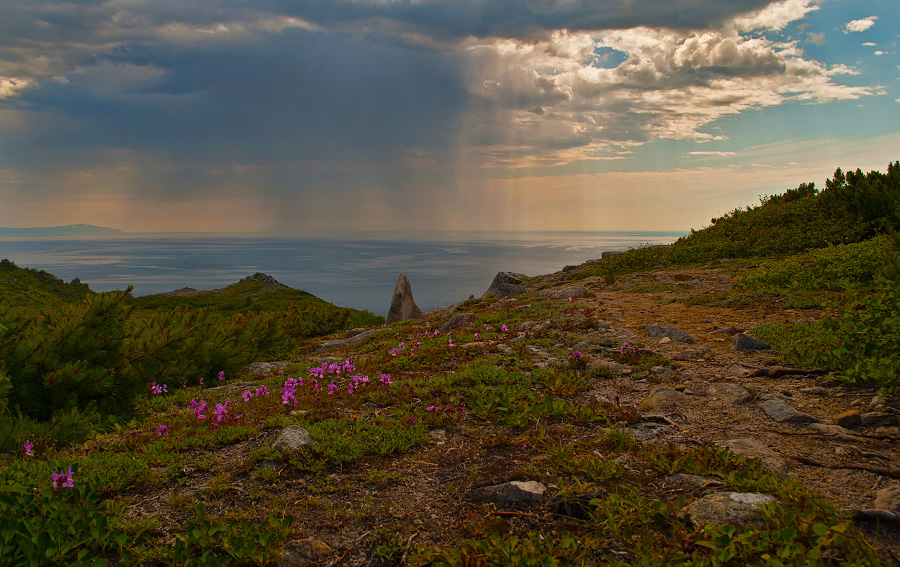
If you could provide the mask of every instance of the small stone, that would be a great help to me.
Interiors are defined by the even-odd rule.
[[[834,417],[835,424],[845,428],[852,428],[858,426],[860,423],[860,411],[855,409],[840,413]]]
[[[727,327],[717,328],[710,332],[713,334],[719,334],[734,335],[738,333],[743,333],[744,329],[740,327],[731,326]]]
[[[567,286],[558,288],[542,290],[538,292],[538,295],[543,296],[548,296],[552,299],[567,299],[571,296],[572,300],[589,296],[587,289],[580,285],[569,285]]]
[[[458,313],[451,317],[440,327],[439,331],[443,333],[458,327],[474,319],[474,315],[471,313]]]
[[[873,504],[873,507],[878,509],[885,510],[895,513],[900,513],[900,486],[893,486],[881,489],[876,492]]]
[[[801,424],[816,423],[820,421],[816,418],[792,407],[777,399],[770,399],[758,405],[770,418],[779,423],[790,423]]]
[[[730,403],[735,404],[744,403],[752,399],[752,394],[740,385],[729,383],[717,383],[712,385],[709,389],[710,394],[725,400]]]
[[[653,324],[651,324],[646,326],[647,336],[653,338],[662,338],[667,337],[673,341],[689,344],[694,344],[696,341],[687,333],[673,326],[664,326]]]
[[[432,442],[438,445],[443,445],[446,441],[446,431],[442,429],[437,429],[429,431],[429,436]]]
[[[858,438],[854,438],[847,429],[839,425],[820,423],[813,423],[808,428],[822,435],[838,441],[850,442],[859,440]]]
[[[292,425],[284,428],[276,439],[273,445],[273,449],[279,452],[283,452],[287,450],[296,450],[302,447],[310,445],[314,442],[308,431],[304,428],[298,425]]]
[[[669,337],[664,337],[659,340],[659,344],[667,344],[671,342],[671,338]]]
[[[670,426],[654,422],[643,422],[627,428],[637,440],[644,441],[654,438],[670,430]]]
[[[325,543],[313,538],[306,538],[290,544],[283,549],[281,553],[281,558],[280,567],[304,567],[318,565],[323,565],[332,553],[332,549]]]
[[[779,454],[760,442],[750,438],[739,438],[716,442],[717,445],[729,448],[734,453],[759,460],[769,468],[778,472],[785,472],[787,469],[787,463]]]
[[[767,350],[772,348],[771,345],[751,335],[743,333],[739,333],[734,336],[732,348],[738,351],[752,351]]]
[[[743,377],[747,377],[751,374],[750,370],[742,366],[738,365],[734,365],[730,367],[729,366],[728,371],[732,373]]]
[[[682,509],[682,514],[690,515],[692,523],[696,526],[729,524],[740,526],[745,526],[749,524],[761,525],[762,521],[756,513],[758,507],[775,501],[775,497],[755,493],[719,492],[704,496]]]
[[[472,489],[467,492],[467,497],[472,500],[479,500],[510,503],[519,502],[536,502],[540,500],[546,490],[546,486],[539,482],[535,481],[513,481],[497,485],[488,486]]]
[[[685,399],[685,395],[669,387],[664,386],[660,386],[652,389],[648,395],[641,404],[642,409],[661,409],[681,404]]]
[[[725,484],[718,479],[713,477],[702,476],[684,473],[677,473],[666,477],[666,481],[677,484],[684,485],[697,489],[702,489],[710,487],[724,486]]]
[[[860,425],[865,426],[869,426],[886,425],[896,421],[897,417],[892,414],[876,412],[861,414],[860,417]]]

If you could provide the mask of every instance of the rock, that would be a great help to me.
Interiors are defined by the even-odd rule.
[[[666,477],[666,481],[696,489],[702,489],[712,487],[725,486],[725,483],[716,478],[683,473],[677,473]]]
[[[671,340],[669,337],[664,337],[659,340],[659,344],[667,344],[672,341]]]
[[[729,448],[734,453],[759,460],[769,468],[778,472],[785,472],[787,469],[787,463],[779,454],[760,442],[750,438],[739,438],[716,442],[717,445]]]
[[[710,332],[712,334],[719,334],[734,335],[739,333],[743,333],[744,329],[740,327],[729,326],[731,327],[727,327],[717,328]]]
[[[287,366],[287,362],[283,361],[279,361],[275,362],[254,362],[250,364],[248,369],[251,374],[262,374],[267,375],[272,374],[273,371],[278,371],[282,370]]]
[[[317,348],[317,353],[327,349],[356,344],[360,342],[379,331],[381,329],[371,329],[358,334],[357,334],[346,339],[326,342],[322,344]]]
[[[712,351],[708,348],[703,346],[691,349],[687,349],[681,352],[679,356],[682,358],[703,358]]]
[[[429,436],[432,442],[438,445],[443,445],[446,441],[446,430],[442,429],[437,429],[429,431]]]
[[[326,544],[318,540],[311,538],[306,538],[289,544],[281,551],[281,561],[278,567],[302,567],[324,565],[329,556],[332,554],[332,549]]]
[[[527,276],[520,274],[509,272],[498,272],[488,289],[482,296],[493,295],[497,295],[501,297],[505,297],[511,295],[520,295],[528,292],[527,288],[521,285]]]
[[[835,416],[834,419],[835,424],[844,428],[852,428],[858,426],[861,420],[859,410],[850,410],[841,413]]]
[[[832,424],[818,423],[813,423],[809,425],[809,429],[837,441],[848,442],[858,441],[859,439],[852,436],[848,430],[841,426]]]
[[[739,404],[744,403],[752,399],[752,394],[740,385],[729,383],[715,383],[709,389],[709,393],[726,401],[733,404]]]
[[[900,486],[894,486],[881,489],[876,492],[873,504],[874,508],[900,514]]]
[[[637,440],[644,441],[651,439],[670,430],[670,426],[654,422],[642,422],[627,428]]]
[[[860,425],[865,426],[872,426],[889,424],[896,421],[897,417],[896,415],[885,413],[875,412],[871,413],[860,414]]]
[[[514,481],[496,485],[488,486],[472,489],[467,492],[467,497],[472,500],[482,500],[486,501],[510,503],[523,502],[536,502],[540,500],[546,490],[546,486],[539,482],[535,481]]]
[[[777,399],[772,399],[760,403],[759,406],[770,418],[779,423],[787,423],[802,424],[817,423],[821,420],[794,408]]]
[[[678,342],[689,344],[694,344],[696,341],[687,333],[675,327],[651,324],[646,326],[647,336],[653,338],[660,338],[667,337],[671,340]]]
[[[647,397],[640,404],[643,409],[661,409],[673,406],[678,405],[685,400],[685,395],[671,388],[664,386],[659,386],[652,389]]]
[[[391,303],[387,318],[387,324],[404,321],[411,319],[420,319],[424,318],[424,314],[414,301],[410,283],[405,274],[401,274],[398,279],[393,292]]]
[[[298,425],[291,425],[284,428],[276,439],[272,448],[279,452],[296,450],[302,447],[310,445],[314,442],[308,431],[304,428]]]
[[[732,349],[739,351],[752,351],[767,350],[772,348],[771,345],[751,335],[743,333],[734,334]]]
[[[742,366],[738,365],[733,365],[727,369],[728,371],[734,374],[736,374],[742,377],[747,377],[751,374],[750,370]]]
[[[439,331],[443,333],[458,327],[472,320],[475,316],[471,313],[459,313],[461,314],[456,314],[451,317],[440,327]]]
[[[720,492],[707,495],[693,502],[682,509],[682,514],[690,516],[695,526],[730,524],[742,527],[750,524],[761,525],[762,521],[755,512],[760,505],[768,504],[775,501],[775,497],[756,493]]]
[[[548,296],[552,299],[566,299],[571,296],[574,299],[586,297],[588,293],[587,289],[580,285],[570,285],[568,286],[552,289],[539,290],[538,295],[543,296]]]
[[[614,256],[625,254],[625,251],[606,251],[601,253],[601,259],[606,259],[611,257]]]

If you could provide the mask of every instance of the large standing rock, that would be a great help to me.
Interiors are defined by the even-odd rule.
[[[424,318],[424,314],[414,301],[410,283],[405,274],[401,274],[398,279],[393,292],[390,309],[387,318],[387,324],[413,319],[420,319]]]
[[[742,333],[734,334],[732,349],[738,351],[752,351],[767,350],[772,348],[772,345],[748,334]]]
[[[482,296],[487,296],[492,294],[504,297],[511,295],[520,295],[527,292],[527,288],[521,285],[527,276],[521,274],[509,272],[498,272],[487,291]]]
[[[488,486],[468,490],[467,497],[473,500],[480,500],[498,502],[536,502],[540,500],[546,490],[546,486],[539,482],[535,481],[513,481],[498,485]]]

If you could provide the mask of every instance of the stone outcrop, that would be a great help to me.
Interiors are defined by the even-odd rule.
[[[570,297],[574,299],[582,298],[588,296],[588,291],[583,285],[571,285],[562,287],[542,290],[538,292],[538,295],[550,297],[552,299],[566,299]]]
[[[405,274],[401,274],[398,279],[393,292],[390,308],[387,317],[387,324],[404,321],[411,319],[420,319],[424,318],[424,314],[421,309],[417,306],[414,300],[410,283]]]
[[[521,274],[510,272],[498,272],[487,291],[482,296],[495,295],[502,297],[513,295],[520,295],[529,291],[522,284],[527,276]]]

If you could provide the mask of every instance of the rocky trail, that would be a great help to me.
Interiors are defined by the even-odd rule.
[[[568,301],[596,317],[589,328],[574,329],[553,320],[529,319],[529,309],[537,300],[512,295],[467,314],[464,306],[428,315],[421,327],[447,329],[453,314],[461,324],[479,320],[480,312],[519,311],[524,315],[506,340],[457,345],[461,349],[519,354],[533,370],[566,363],[559,350],[546,346],[547,332],[559,346],[582,353],[591,369],[605,368],[575,398],[580,404],[599,403],[633,417],[627,425],[639,448],[631,451],[595,449],[594,454],[623,464],[626,479],[662,501],[686,497],[688,514],[712,522],[752,522],[752,508],[771,496],[730,492],[719,479],[682,474],[660,476],[634,455],[652,447],[692,448],[714,443],[759,461],[779,475],[789,475],[849,512],[887,565],[900,559],[900,413],[896,400],[879,397],[875,391],[843,386],[821,371],[781,366],[776,352],[744,333],[765,322],[819,319],[822,312],[781,309],[769,302],[740,307],[720,307],[687,299],[731,291],[736,276],[724,268],[640,272],[613,282],[593,278],[572,282],[570,270],[526,281],[531,291]],[[463,421],[454,427],[430,431],[431,442],[394,456],[367,458],[353,467],[320,477],[300,476],[273,463],[273,485],[278,485],[278,504],[294,517],[298,537],[284,547],[282,565],[405,565],[416,546],[445,548],[470,536],[473,522],[494,533],[535,531],[552,538],[565,525],[571,499],[563,498],[554,473],[542,469],[543,456],[530,445],[534,432],[491,424],[473,424]],[[254,506],[249,477],[236,475],[233,488],[213,498],[209,473],[190,475],[172,494],[201,498],[219,514],[235,506]],[[296,449],[311,440],[292,435],[290,426],[280,431],[268,430],[218,456],[233,467],[262,444]],[[338,359],[354,355],[354,348],[384,330],[377,329],[323,340],[316,356]],[[162,499],[147,501],[134,494],[132,512],[137,516],[179,516]],[[641,354],[654,353],[665,363],[639,371],[620,361],[623,344]],[[255,380],[288,376],[289,363],[255,364]],[[597,430],[573,428],[567,441],[574,445],[597,437]],[[620,553],[627,558],[628,543],[620,543]]]

